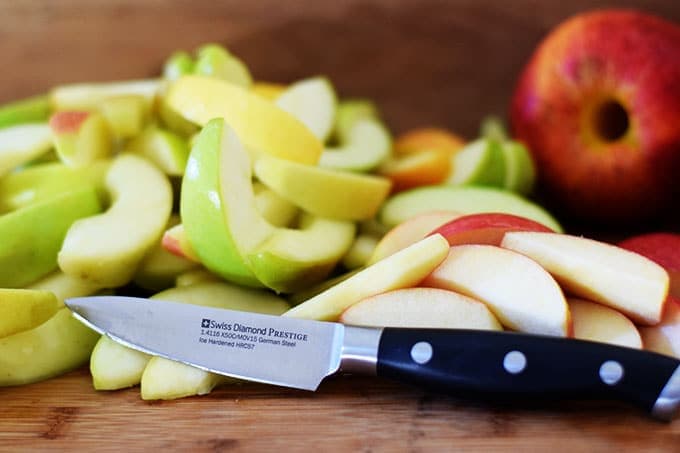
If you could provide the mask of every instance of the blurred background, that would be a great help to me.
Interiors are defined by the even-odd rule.
[[[680,2],[676,0],[599,1],[589,0],[449,0],[372,0],[368,1],[270,0],[245,1],[241,0],[1,0],[0,5],[0,59],[3,69],[0,75],[0,102],[46,91],[49,87],[68,82],[141,78],[158,76],[163,61],[174,49],[192,50],[203,42],[221,42],[247,63],[256,79],[283,82],[318,74],[329,75],[341,96],[367,96],[378,102],[395,133],[415,126],[434,125],[448,127],[470,138],[476,135],[480,120],[489,113],[504,116],[518,73],[543,35],[552,27],[575,12],[604,6],[635,7],[680,23]]]

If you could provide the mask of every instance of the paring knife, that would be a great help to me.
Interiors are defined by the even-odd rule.
[[[426,389],[461,395],[473,394],[532,399],[551,398],[586,398],[619,400],[640,406],[659,419],[670,420],[680,405],[680,361],[660,354],[580,340],[502,332],[467,330],[385,328],[379,329],[348,326],[337,323],[304,320],[132,297],[103,296],[68,299],[66,303],[76,317],[93,329],[131,348],[185,363],[208,371],[242,379],[314,391],[324,378],[338,371],[376,375],[416,385]]]

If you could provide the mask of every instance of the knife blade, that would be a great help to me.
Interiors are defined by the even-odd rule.
[[[215,373],[252,381],[315,391],[324,378],[338,372],[372,374],[419,386],[425,389],[461,395],[475,395],[534,399],[587,398],[618,400],[639,406],[658,419],[670,421],[680,405],[680,361],[668,356],[640,350],[580,340],[506,332],[449,329],[369,328],[251,313],[150,299],[116,296],[100,296],[68,299],[64,302],[79,320],[91,328],[131,348],[184,363]]]

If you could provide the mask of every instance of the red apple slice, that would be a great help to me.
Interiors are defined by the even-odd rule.
[[[656,352],[680,358],[680,299],[669,297],[667,301],[665,310],[660,324],[652,327],[640,327],[640,332],[645,349]]]
[[[619,243],[618,246],[642,255],[655,262],[665,268],[669,275],[670,279],[670,289],[669,293],[676,298],[680,298],[680,234],[666,233],[650,233],[629,238]]]
[[[366,298],[344,311],[340,318],[340,322],[353,325],[383,327],[438,328],[453,328],[491,330],[502,330],[501,326],[495,317],[484,303],[451,291],[433,288],[408,288],[387,292]]]
[[[631,320],[618,311],[600,304],[576,298],[568,298],[568,304],[571,312],[574,334],[575,338],[612,344],[640,349],[642,345],[640,333]]]
[[[500,213],[482,213],[459,217],[437,228],[433,233],[442,234],[448,241],[451,246],[469,244],[475,244],[500,245],[505,233],[509,231],[520,231],[553,232],[550,228],[532,220],[518,216]]]

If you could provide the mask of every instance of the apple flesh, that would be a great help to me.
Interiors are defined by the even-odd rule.
[[[445,239],[439,235],[434,235],[420,241],[378,262],[371,265],[286,312],[284,316],[308,319],[335,321],[348,308],[363,299],[387,291],[414,286],[430,273],[445,257],[449,247]]]
[[[8,127],[0,130],[0,177],[4,176],[17,167],[33,160],[48,152],[52,146],[52,136],[48,125],[43,123],[32,123]]]
[[[469,244],[482,244],[499,246],[506,232],[515,231],[525,231],[552,232],[552,230],[542,224],[526,218],[508,214],[492,213],[483,213],[460,216],[434,230],[433,234],[440,234],[446,238],[451,246]]]
[[[416,187],[427,185],[433,185],[445,182],[451,171],[451,157],[449,151],[441,149],[426,149],[419,152],[408,154],[390,156],[378,167],[377,172],[392,181],[393,192],[396,192]]]
[[[456,154],[465,145],[465,141],[455,134],[445,129],[426,127],[411,130],[397,137],[394,144],[394,153],[398,155],[416,153],[425,150],[439,149],[445,151],[451,156]]]
[[[669,297],[660,323],[654,326],[649,327],[645,326],[639,328],[643,343],[645,349],[678,358],[680,358],[680,299]]]
[[[104,100],[115,97],[132,95],[140,96],[144,99],[147,111],[151,111],[154,103],[161,90],[162,85],[160,80],[151,79],[147,80],[139,80],[99,83],[83,83],[63,85],[55,88],[49,93],[50,104],[53,110],[58,111],[76,110],[91,111],[96,111]]]
[[[344,99],[338,103],[336,113],[334,125],[334,134],[335,141],[342,143],[347,142],[351,130],[358,121],[366,119],[379,121],[380,117],[378,108],[371,100],[357,98],[355,99]]]
[[[424,286],[452,290],[484,302],[505,327],[522,332],[545,335],[569,336],[571,332],[571,322],[566,300],[559,286],[546,270],[534,261],[518,253],[498,247],[486,245],[462,245],[450,248],[447,257],[420,285]]]
[[[342,264],[346,269],[351,270],[360,268],[366,265],[370,259],[379,241],[379,240],[376,236],[369,234],[359,234],[354,240],[351,247],[343,257],[342,260]]]
[[[433,186],[413,189],[399,193],[389,198],[383,205],[379,214],[379,221],[389,227],[393,227],[418,214],[429,211],[442,210],[456,211],[462,214],[473,214],[487,212],[505,213],[527,218],[538,222],[548,227],[554,231],[561,232],[562,228],[555,218],[541,207],[518,195],[499,189],[488,187],[466,186],[461,187],[447,186]]]
[[[502,330],[501,325],[484,303],[451,291],[433,288],[407,288],[387,292],[363,299],[343,312],[339,321],[345,324],[376,327],[436,328],[459,329]]]
[[[670,278],[670,288],[669,293],[678,300],[680,297],[680,234],[668,233],[650,233],[629,238],[619,243],[618,246],[644,256],[665,268]]]
[[[48,97],[45,95],[39,95],[4,104],[0,106],[0,129],[24,123],[45,122],[49,118],[50,108]]]
[[[500,187],[504,185],[506,168],[502,146],[496,141],[486,138],[481,138],[468,144],[452,156],[452,170],[447,182],[453,185],[484,185]]]
[[[31,205],[4,215],[0,216],[0,236],[4,238],[0,243],[0,287],[11,288],[22,287],[57,269],[57,255],[64,239],[73,223],[79,219],[97,214],[102,210],[96,191],[92,188],[84,188],[52,197],[45,201]]]
[[[521,75],[513,97],[510,115],[515,136],[527,144],[536,160],[544,193],[551,195],[555,206],[585,220],[608,222],[638,221],[674,206],[680,162],[680,129],[674,126],[680,117],[680,90],[673,88],[680,77],[680,27],[672,22],[637,11],[605,9],[576,15],[555,28],[539,46]]]
[[[28,289],[46,291],[54,294],[60,301],[68,298],[87,296],[94,294],[102,289],[102,287],[86,280],[66,274],[60,271],[56,271],[32,283],[26,287]]]
[[[127,139],[138,135],[142,130],[147,119],[147,115],[145,99],[141,96],[137,95],[128,95],[109,98],[102,101],[99,107],[99,111],[105,119],[108,126],[114,137],[121,139]]]
[[[0,288],[0,338],[5,337],[37,327],[52,317],[59,309],[63,307],[63,303],[57,299],[53,293],[47,291],[23,289],[8,289]]]
[[[194,70],[195,62],[191,55],[184,51],[176,51],[168,57],[163,66],[163,78],[169,81],[173,81],[185,75],[193,74]]]
[[[343,220],[364,220],[374,217],[383,202],[389,194],[391,184],[388,179],[376,176],[355,174],[301,164],[272,157],[263,156],[254,163],[254,174],[259,180],[278,194],[305,211],[318,216]]]
[[[275,101],[286,89],[286,85],[276,83],[259,81],[255,81],[251,87],[251,91],[256,94],[267,100],[271,101]]]
[[[569,298],[568,303],[572,318],[574,338],[605,343],[639,349],[643,348],[640,333],[632,321],[618,311],[603,305],[581,299]]]
[[[197,52],[196,60],[193,66],[193,73],[199,75],[215,77],[245,88],[252,86],[252,77],[246,65],[239,59],[222,46],[215,44],[208,44],[199,48]]]
[[[180,136],[157,126],[150,126],[126,144],[124,151],[144,156],[152,162],[167,175],[172,176],[182,176],[184,173],[189,153],[189,148],[187,142]]]
[[[325,142],[328,138],[332,130],[336,113],[337,98],[334,88],[328,79],[322,76],[298,81],[287,87],[275,100],[275,104],[297,118],[305,124],[320,141]]]
[[[256,209],[266,221],[277,227],[287,227],[292,225],[300,212],[297,206],[284,198],[280,195],[263,184],[257,181],[253,183],[253,189],[255,200]]]
[[[62,111],[54,114],[50,119],[49,123],[57,153],[60,159],[64,164],[74,167],[86,166],[97,160],[108,157],[113,150],[109,128],[102,114],[83,111]]]
[[[502,247],[524,254],[536,261],[555,277],[565,290],[572,295],[603,304],[618,310],[640,324],[651,325],[659,323],[668,292],[669,278],[665,270],[654,262],[640,255],[612,245],[590,239],[563,234],[536,232],[507,232],[501,242]]]
[[[321,156],[319,162],[319,166],[331,169],[360,172],[368,172],[378,167],[390,154],[392,143],[390,133],[377,119],[358,119],[347,132],[345,139],[336,147],[327,147]]]
[[[163,248],[177,257],[198,263],[201,262],[195,251],[193,249],[187,237],[183,224],[179,224],[170,228],[164,232],[161,242]]]
[[[122,154],[114,160],[106,176],[106,187],[111,195],[112,203],[107,211],[99,215],[78,221],[69,229],[58,256],[59,267],[66,273],[89,280],[104,287],[117,287],[129,282],[133,276],[136,268],[147,253],[160,238],[168,221],[172,206],[172,193],[167,177],[154,166],[143,158],[129,154]]]

